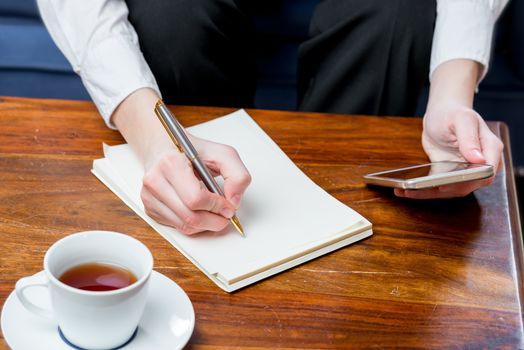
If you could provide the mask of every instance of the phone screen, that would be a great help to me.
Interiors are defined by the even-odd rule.
[[[480,164],[476,164],[456,162],[437,162],[407,169],[396,170],[390,172],[386,172],[381,175],[382,176],[404,180],[427,176],[431,175],[475,168],[484,167],[487,165]]]

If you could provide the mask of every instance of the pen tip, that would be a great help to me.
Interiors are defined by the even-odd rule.
[[[236,216],[231,217],[230,221],[240,234],[241,236],[245,238],[245,234],[243,230],[242,226],[239,220]]]

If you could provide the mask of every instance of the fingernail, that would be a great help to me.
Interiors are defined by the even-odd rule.
[[[484,159],[484,157],[482,153],[477,149],[473,149],[471,153],[473,153],[471,154],[478,158]]]
[[[234,214],[234,211],[232,209],[228,208],[223,208],[220,212],[221,215],[227,218],[231,218]]]
[[[241,196],[237,194],[238,195],[234,195],[231,199],[230,201],[236,209],[237,208],[238,208],[240,204],[241,200]]]

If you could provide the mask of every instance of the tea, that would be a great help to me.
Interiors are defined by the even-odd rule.
[[[78,289],[89,291],[108,291],[120,289],[129,286],[138,280],[131,271],[116,265],[101,263],[86,263],[75,266],[67,270],[60,276],[59,280],[65,284]]]

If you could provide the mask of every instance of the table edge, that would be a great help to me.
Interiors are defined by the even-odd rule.
[[[505,122],[498,122],[499,134],[504,145],[503,156],[504,154],[505,179],[508,196],[508,211],[512,237],[512,243],[513,255],[515,260],[516,286],[519,299],[519,308],[522,328],[524,322],[523,309],[524,293],[524,247],[518,199],[516,188],[516,183],[511,154],[511,142],[509,134],[509,128]]]

